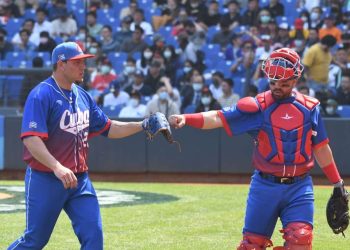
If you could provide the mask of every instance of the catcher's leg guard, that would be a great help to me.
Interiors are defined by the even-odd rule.
[[[273,245],[271,240],[263,236],[255,234],[247,233],[245,235],[244,233],[243,239],[240,243],[240,244],[237,248],[237,250],[265,250],[267,246],[268,247],[269,247]]]
[[[283,237],[285,241],[284,247],[281,249],[290,250],[311,250],[312,248],[312,240],[313,236],[312,231],[312,226],[306,223],[300,222],[295,222],[287,224],[287,227],[280,231],[284,233]]]

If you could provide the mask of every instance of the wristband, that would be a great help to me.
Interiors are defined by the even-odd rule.
[[[340,176],[337,168],[334,162],[331,163],[325,167],[322,168],[322,170],[327,177],[329,181],[330,181],[334,184],[339,182],[341,181],[341,177]]]
[[[186,125],[193,126],[191,127],[199,128],[199,129],[203,128],[204,124],[204,117],[202,113],[197,113],[193,114],[185,114],[184,117],[185,117],[185,121]]]

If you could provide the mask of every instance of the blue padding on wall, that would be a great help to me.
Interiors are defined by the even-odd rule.
[[[3,169],[4,169],[4,116],[0,115],[0,170]]]

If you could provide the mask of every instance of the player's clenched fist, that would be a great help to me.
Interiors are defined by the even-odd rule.
[[[182,128],[185,124],[186,120],[184,115],[171,115],[169,118],[169,123],[172,127],[177,128],[175,129]]]
[[[57,178],[60,179],[63,184],[65,189],[72,188],[76,188],[77,186],[77,179],[74,173],[69,169],[59,164],[58,163],[55,169],[54,168],[54,173]]]

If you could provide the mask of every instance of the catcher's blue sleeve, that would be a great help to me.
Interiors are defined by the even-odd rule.
[[[312,112],[311,116],[312,122],[312,128],[314,132],[314,136],[312,136],[312,143],[314,147],[318,147],[325,144],[329,142],[323,120],[319,111],[318,105]]]
[[[261,111],[254,113],[243,112],[238,109],[236,105],[233,105],[235,106],[223,108],[219,113],[225,129],[228,135],[238,135],[243,134],[243,133],[252,131],[257,130],[261,127],[263,121],[263,117]]]

